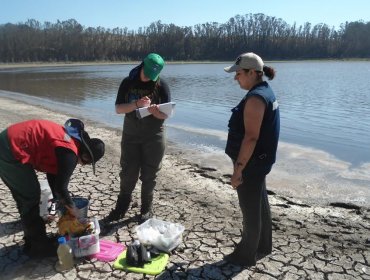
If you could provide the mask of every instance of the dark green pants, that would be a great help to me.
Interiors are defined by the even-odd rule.
[[[25,247],[32,248],[33,244],[43,243],[46,239],[46,229],[45,224],[39,214],[40,192],[40,185],[35,170],[28,164],[23,164],[15,159],[10,148],[9,142],[6,129],[4,131],[0,133],[0,177],[10,190],[15,201],[20,215],[25,238]]]
[[[142,201],[149,200],[149,202],[152,200],[154,189],[156,185],[156,179],[158,171],[161,169],[161,162],[164,155],[165,147],[164,133],[162,132],[157,134],[149,136],[135,136],[124,134],[123,133],[121,145],[121,154],[120,191],[119,200],[130,197],[134,189],[139,178],[142,182],[142,186],[141,191]]]
[[[33,209],[39,207],[40,197],[40,185],[35,171],[31,165],[21,163],[15,159],[10,148],[9,141],[7,135],[7,130],[0,133],[0,176],[4,183],[8,186],[17,205],[20,214],[22,218]]]

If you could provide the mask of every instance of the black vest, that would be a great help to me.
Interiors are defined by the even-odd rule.
[[[263,82],[253,87],[249,92],[248,92],[237,106],[231,110],[232,114],[228,124],[229,130],[225,153],[234,161],[236,161],[241,147],[245,132],[243,113],[245,104],[248,98],[252,96],[258,96],[264,100],[266,107],[263,119],[261,126],[259,138],[251,158],[248,162],[245,169],[246,170],[261,168],[269,171],[276,160],[276,154],[279,136],[280,126],[280,120],[278,104],[274,94],[267,82]]]

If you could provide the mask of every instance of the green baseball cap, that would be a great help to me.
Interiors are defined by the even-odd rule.
[[[163,58],[159,55],[155,53],[150,53],[145,57],[144,62],[144,73],[146,77],[153,81],[157,81],[158,78],[160,73],[164,66],[164,62]]]

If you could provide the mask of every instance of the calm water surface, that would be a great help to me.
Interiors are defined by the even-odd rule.
[[[280,105],[281,115],[281,142],[276,170],[271,174],[276,185],[296,184],[302,194],[308,191],[317,192],[326,191],[329,197],[335,186],[340,186],[335,192],[343,190],[343,197],[363,203],[362,198],[352,197],[345,193],[349,186],[355,185],[359,197],[364,196],[361,189],[370,190],[370,121],[370,92],[369,88],[370,62],[336,62],[304,62],[266,63],[277,70],[276,78],[269,82],[276,94]],[[169,64],[163,69],[162,76],[169,84],[173,100],[177,104],[174,116],[167,121],[168,139],[189,148],[189,154],[195,161],[193,150],[201,150],[219,159],[212,158],[212,162],[225,162],[223,151],[225,144],[228,120],[230,116],[230,109],[238,103],[245,93],[233,79],[233,75],[225,73],[222,68],[229,64]],[[76,66],[8,69],[0,70],[0,89],[17,93],[2,92],[1,95],[16,98],[27,99],[27,102],[41,104],[56,110],[74,114],[78,111],[82,112],[84,117],[104,123],[113,127],[122,127],[122,116],[116,115],[114,109],[116,94],[121,81],[135,65],[101,65],[99,66]],[[293,173],[302,174],[291,182]],[[198,160],[208,161],[207,157]],[[370,194],[365,203],[370,201]]]

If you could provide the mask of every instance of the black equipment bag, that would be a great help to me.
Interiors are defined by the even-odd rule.
[[[147,250],[145,246],[141,244],[137,245],[135,244],[133,245],[128,245],[126,255],[126,261],[127,265],[137,267],[143,267],[145,263],[151,262],[150,261],[150,254]]]

